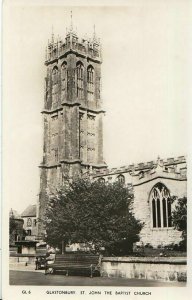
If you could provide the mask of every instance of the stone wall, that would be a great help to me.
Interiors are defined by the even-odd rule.
[[[117,182],[120,175],[124,177],[124,182],[126,186],[132,190],[134,194],[133,211],[137,219],[141,221],[144,225],[139,237],[144,244],[150,243],[153,247],[164,246],[174,243],[178,243],[181,239],[181,233],[172,227],[159,227],[153,228],[152,219],[152,205],[150,197],[152,188],[158,183],[163,184],[169,192],[170,196],[183,197],[187,195],[186,161],[184,157],[180,157],[178,158],[172,158],[165,160],[160,159],[156,162],[140,163],[140,164],[125,166],[118,168],[108,169],[99,171],[95,174],[93,174],[93,179],[96,180],[102,179],[110,183]],[[172,205],[172,211],[174,208],[174,202]]]
[[[167,245],[173,243],[178,243],[181,239],[181,232],[177,231],[173,227],[163,228],[152,228],[152,208],[150,200],[150,194],[151,190],[156,183],[161,182],[167,187],[171,194],[178,197],[182,197],[186,195],[186,181],[179,181],[171,179],[165,178],[153,178],[155,179],[136,186],[134,186],[134,203],[133,205],[134,209],[135,217],[144,222],[144,226],[140,233],[140,237],[144,244],[149,243],[153,246],[156,247],[160,245]]]
[[[161,258],[157,257],[155,258],[147,258],[125,257],[105,257],[102,259],[101,272],[101,276],[106,277],[116,277],[127,278],[146,279],[150,280],[173,281],[186,281],[187,277],[186,264],[186,258],[178,258],[174,257],[166,258]]]

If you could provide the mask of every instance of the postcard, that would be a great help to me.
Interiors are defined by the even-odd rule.
[[[2,120],[3,137],[2,144],[3,153],[2,252],[2,299],[118,299],[188,299],[190,294],[191,260],[189,235],[190,231],[190,206],[186,204],[191,191],[191,161],[190,148],[191,106],[190,102],[191,12],[191,1],[168,0],[104,1],[20,1],[6,0],[3,4],[3,69]]]

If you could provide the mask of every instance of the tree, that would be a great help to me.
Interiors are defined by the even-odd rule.
[[[10,216],[9,219],[9,234],[12,234],[17,228],[17,224],[15,218],[12,216]]]
[[[65,246],[70,243],[87,243],[94,246],[97,251],[103,246],[109,254],[125,254],[131,251],[133,242],[139,240],[138,235],[142,227],[141,223],[135,219],[131,209],[133,197],[133,193],[129,191],[127,187],[125,187],[118,183],[109,184],[99,183],[98,181],[92,182],[88,180],[79,179],[69,184],[67,188],[59,190],[49,201],[49,205],[46,214],[46,221],[45,221],[47,236],[46,240],[50,245],[60,247],[61,243],[63,242]]]
[[[180,244],[184,251],[185,249],[186,251],[187,243],[187,197],[182,197],[184,198],[179,198],[176,203],[175,208],[172,213],[172,221],[174,228],[182,232],[182,241]],[[174,196],[173,201],[176,201],[176,199]]]

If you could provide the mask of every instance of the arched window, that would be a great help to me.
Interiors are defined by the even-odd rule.
[[[30,227],[32,226],[32,222],[31,218],[28,218],[27,221],[27,226]]]
[[[102,177],[98,179],[98,182],[104,184],[105,183],[105,179]]]
[[[151,192],[151,200],[152,220],[152,226],[155,228],[166,227],[170,227],[172,226],[171,213],[171,203],[170,194],[166,186],[161,183],[157,183],[153,188]]]
[[[94,98],[94,68],[91,66],[90,65],[87,69],[87,90],[88,100],[93,100]]]
[[[123,185],[125,184],[125,179],[124,174],[123,176],[122,174],[118,176],[117,179],[120,184]]]
[[[76,66],[76,72],[77,88],[77,95],[78,99],[82,99],[84,95],[84,79],[83,81],[84,75],[84,71],[83,64],[80,62],[78,62]]]
[[[52,73],[52,107],[55,108],[56,108],[58,101],[58,68],[56,67],[54,67]]]
[[[66,96],[67,86],[67,64],[68,63],[64,62],[63,63],[61,66],[61,95],[62,99]]]

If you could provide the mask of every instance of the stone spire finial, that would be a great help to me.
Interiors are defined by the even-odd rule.
[[[71,33],[73,30],[73,22],[72,9],[71,12],[71,16],[70,29]]]
[[[93,40],[92,38],[93,43],[97,44],[98,46],[100,43],[100,42],[96,34],[96,28],[94,23],[93,30]]]
[[[54,43],[54,35],[53,24],[52,27],[52,43]]]
[[[13,217],[14,217],[13,209],[11,208],[10,212],[10,216]]]
[[[158,154],[157,161],[157,165],[160,165],[160,156]]]
[[[159,154],[157,158],[157,163],[156,167],[153,168],[156,169],[156,173],[158,171],[162,171],[163,167],[163,162],[161,160]]]
[[[93,38],[95,41],[96,37],[96,34],[95,25],[94,23],[93,32]]]

